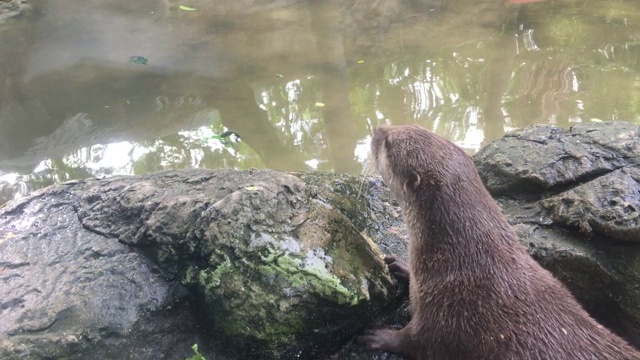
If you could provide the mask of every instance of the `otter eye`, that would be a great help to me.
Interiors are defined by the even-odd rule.
[[[421,177],[417,172],[413,171],[409,171],[406,175],[406,180],[404,185],[405,187],[405,191],[408,189],[416,190],[419,186],[421,182]]]

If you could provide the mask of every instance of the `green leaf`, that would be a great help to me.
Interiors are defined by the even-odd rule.
[[[185,359],[186,360],[206,360],[206,359],[198,350],[198,346],[199,345],[195,344],[191,347],[194,353],[195,354]]]
[[[178,7],[182,10],[187,11],[197,11],[197,9],[195,8],[190,7],[182,5],[181,5]]]
[[[145,65],[148,63],[148,59],[142,56],[130,56],[129,59],[130,63],[135,64],[140,64]]]

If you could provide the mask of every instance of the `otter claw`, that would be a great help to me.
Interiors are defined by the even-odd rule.
[[[388,255],[390,256],[385,256],[384,260],[387,265],[389,270],[397,279],[402,280],[408,282],[410,277],[409,272],[409,266],[407,262],[403,259],[393,255]]]

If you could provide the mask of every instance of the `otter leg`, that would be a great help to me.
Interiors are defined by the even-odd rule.
[[[385,256],[384,260],[388,267],[392,275],[401,280],[408,282],[410,277],[409,272],[409,266],[407,262],[403,259],[399,257],[393,255]]]
[[[368,329],[363,332],[363,335],[361,335],[356,338],[356,342],[369,350],[380,350],[389,352],[404,356],[408,356],[409,354],[410,343],[407,333],[406,335],[407,326],[401,330],[385,329]]]

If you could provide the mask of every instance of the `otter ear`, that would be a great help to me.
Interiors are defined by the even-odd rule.
[[[416,190],[420,184],[421,180],[420,176],[417,172],[413,171],[409,171],[408,175],[407,173],[407,178],[404,184],[404,187],[405,191],[409,189],[414,190]]]

